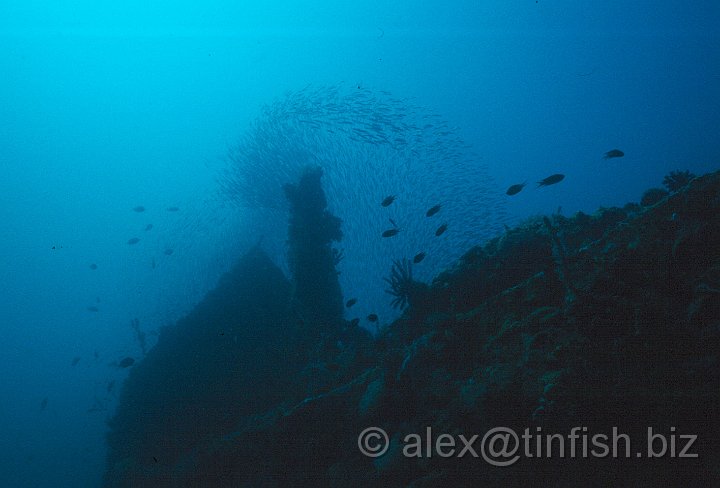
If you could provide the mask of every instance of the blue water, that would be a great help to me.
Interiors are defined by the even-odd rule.
[[[184,316],[240,254],[260,239],[283,268],[285,223],[282,210],[254,207],[222,189],[225,176],[251,160],[228,158],[228,153],[247,155],[240,142],[259,139],[259,124],[276,128],[288,113],[269,114],[264,108],[302,99],[304,93],[336,87],[343,101],[359,90],[375,100],[397,102],[389,112],[413,119],[399,134],[409,136],[422,120],[442,121],[461,154],[441,156],[352,140],[337,122],[335,137],[323,132],[319,148],[295,135],[272,135],[284,155],[289,145],[309,147],[325,166],[330,209],[345,221],[345,257],[340,269],[346,297],[358,296],[357,315],[378,311],[386,324],[394,316],[381,280],[393,260],[430,248],[420,276],[428,281],[464,251],[530,215],[560,211],[566,215],[637,200],[675,168],[699,174],[718,169],[720,158],[720,6],[710,1],[573,2],[569,1],[445,2],[342,3],[338,2],[176,2],[153,6],[149,2],[75,3],[7,0],[0,6],[0,216],[2,223],[2,357],[0,375],[0,479],[4,487],[97,486],[105,466],[105,424],[126,371],[116,366],[125,356],[143,356],[131,323],[136,317],[151,346],[158,328]],[[421,212],[440,199],[449,227],[443,241],[434,240]],[[272,145],[262,158],[278,181],[294,163],[278,157]],[[390,215],[402,220],[397,241],[383,241],[379,236]],[[556,172],[567,176],[560,184],[537,191],[535,182]],[[332,127],[326,112],[305,106],[303,116]],[[366,124],[369,116],[353,105],[342,117]],[[503,194],[510,185],[529,181],[527,188],[512,198]],[[379,202],[390,193],[399,197],[385,216]],[[416,144],[430,148],[441,136],[427,133]],[[603,161],[603,153],[617,147],[625,157]]]

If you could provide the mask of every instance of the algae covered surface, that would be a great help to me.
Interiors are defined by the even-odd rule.
[[[313,196],[302,209],[291,210],[289,242],[297,272],[286,277],[258,246],[249,252],[189,316],[162,332],[157,344],[129,374],[111,425],[105,486],[570,486],[593,484],[608,486],[710,486],[720,475],[720,308],[720,172],[694,178],[651,204],[599,209],[595,214],[534,216],[464,254],[458,262],[426,284],[413,280],[410,261],[396,263],[388,283],[406,306],[399,319],[369,332],[356,321],[339,319],[344,300],[333,274],[332,243],[341,239],[340,222],[327,210],[320,183],[322,171],[309,169],[298,184],[287,189],[290,200],[308,192]],[[304,223],[324,227],[324,233],[302,233]],[[518,441],[514,455],[491,456]],[[297,289],[315,284],[321,288],[310,294]],[[362,439],[370,427],[378,436]],[[488,442],[488,434],[503,434]]]

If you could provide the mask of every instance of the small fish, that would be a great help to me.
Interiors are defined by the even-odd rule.
[[[71,366],[76,366],[80,360],[82,358],[80,357],[76,357],[72,359]]]
[[[169,212],[175,212],[179,211],[179,207],[175,206],[172,206],[165,209]]]
[[[356,317],[357,318],[353,318],[350,322],[350,326],[353,327],[358,326],[359,324],[360,319]]]
[[[172,255],[174,251],[174,250],[169,248],[164,250],[164,254],[170,256],[168,255]]]
[[[145,207],[143,206],[137,206],[132,209],[132,210],[139,213],[145,211]]]
[[[426,215],[427,217],[431,217],[439,212],[441,208],[441,205],[437,204],[439,205],[436,205],[427,210]]]
[[[147,224],[147,225],[144,230],[147,232],[148,231],[152,230],[153,226],[153,224]]]
[[[373,313],[374,314],[369,314],[367,317],[368,321],[373,322],[373,323],[378,321],[378,317],[377,315]]]
[[[89,266],[91,270],[96,270],[98,267],[95,263],[91,263],[93,264],[89,264],[91,265]]]
[[[413,263],[417,264],[421,262],[425,258],[426,254],[425,252],[421,252],[417,254],[416,254],[413,259]]]
[[[352,298],[347,301],[345,305],[346,305],[347,308],[351,308],[353,305],[357,303],[357,299],[356,298]]]
[[[386,197],[382,200],[381,205],[383,207],[387,207],[393,203],[395,201],[396,197],[395,195],[391,195]]]
[[[605,153],[603,159],[607,160],[607,159],[623,157],[624,156],[624,152],[618,149],[614,149]]]
[[[386,238],[395,236],[396,235],[399,233],[399,229],[397,228],[392,228],[394,229],[389,229],[385,231],[382,233],[382,237]]]
[[[522,183],[524,184],[515,184],[509,187],[507,191],[506,192],[507,195],[512,196],[517,194],[523,189],[526,184],[527,183]]]
[[[41,410],[45,410],[46,406],[47,408],[48,401],[48,397],[45,397],[41,402],[40,407],[41,405]]]
[[[86,307],[86,309],[91,312],[98,312],[99,310],[99,308],[95,306],[90,306]]]
[[[388,219],[393,226],[393,227],[398,228],[398,226],[395,221],[391,218]]]
[[[127,242],[128,245],[133,245],[138,243],[139,241],[140,243],[140,238],[134,237],[130,239]]]
[[[447,229],[447,225],[448,224],[444,223],[435,231],[435,236],[439,236],[443,234],[446,230]]]
[[[135,363],[135,359],[131,357],[127,357],[123,359],[118,363],[118,367],[122,368],[126,368],[131,366]]]
[[[552,185],[558,183],[564,179],[566,175],[560,174],[554,174],[538,182],[538,187]]]

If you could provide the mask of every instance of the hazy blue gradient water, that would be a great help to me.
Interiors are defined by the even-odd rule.
[[[0,211],[2,235],[0,310],[3,346],[0,376],[0,482],[4,486],[96,486],[104,467],[105,412],[87,412],[97,400],[113,409],[106,383],[126,374],[109,364],[128,355],[141,357],[129,321],[135,317],[148,334],[189,310],[233,260],[259,237],[248,216],[218,195],[216,179],[229,151],[261,113],[261,107],[305,86],[344,85],[387,91],[443,116],[487,167],[501,195],[510,184],[530,181],[526,190],[505,202],[509,223],[532,214],[553,212],[561,205],[565,214],[634,201],[672,169],[688,169],[698,174],[718,169],[720,158],[720,9],[717,2],[644,1],[632,2],[511,1],[423,2],[162,2],[51,2],[6,0],[0,7]],[[568,175],[560,185],[535,191],[534,182],[556,171]],[[604,151],[621,148],[626,157],[603,162]],[[136,246],[125,244],[132,237],[142,238]],[[146,212],[131,211],[142,204]]]

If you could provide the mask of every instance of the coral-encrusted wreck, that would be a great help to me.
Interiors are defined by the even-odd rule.
[[[259,250],[253,250],[187,318],[163,333],[158,344],[131,374],[112,425],[106,486],[565,486],[709,486],[720,479],[720,281],[720,172],[696,178],[648,206],[603,209],[593,215],[557,216],[531,219],[482,246],[469,250],[454,268],[441,274],[424,292],[422,304],[411,299],[406,313],[371,342],[364,333],[345,324],[332,324],[316,338],[324,346],[308,353],[304,325],[293,309],[290,284]],[[558,437],[550,458],[545,443],[521,445],[515,464],[497,468],[481,457],[483,434],[498,426],[522,433],[564,436],[564,457],[560,455]],[[430,427],[435,435],[479,436],[472,447],[479,456],[407,456],[407,434],[425,434]],[[370,425],[382,428],[389,436],[388,452],[377,458],[364,456],[358,448],[358,434]],[[594,435],[608,435],[610,452],[592,451]],[[697,436],[688,452],[698,457],[679,457],[688,437]],[[662,458],[647,458],[662,451],[661,433],[667,444]],[[335,295],[327,310],[337,310]],[[578,435],[570,451],[570,433]],[[620,438],[613,445],[613,428]]]

